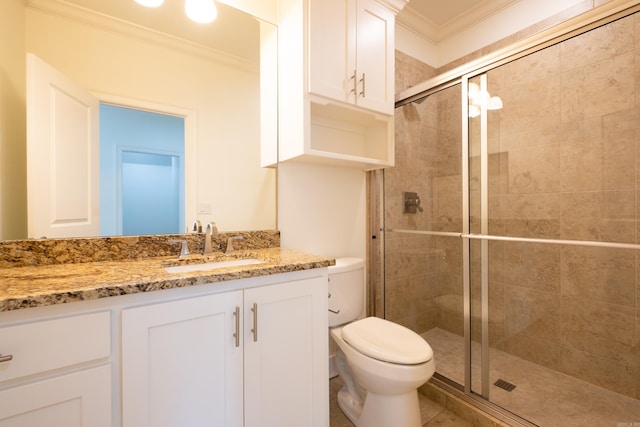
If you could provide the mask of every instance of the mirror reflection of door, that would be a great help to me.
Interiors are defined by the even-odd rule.
[[[28,237],[33,238],[77,237],[84,236],[111,235],[163,234],[184,232],[185,214],[185,116],[158,113],[97,102],[97,98],[33,54],[27,54],[27,171],[28,193]],[[158,200],[150,198],[154,194],[163,196]]]
[[[184,151],[185,119],[181,117],[102,103],[100,107],[100,184],[101,235],[128,235],[181,233],[184,222]]]
[[[28,238],[94,236],[100,233],[99,189],[99,136],[98,99],[67,77],[30,52],[27,56],[27,172]]]

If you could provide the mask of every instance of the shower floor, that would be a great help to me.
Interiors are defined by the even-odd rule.
[[[565,375],[495,349],[490,349],[490,401],[542,427],[586,426],[593,427],[640,427],[640,401]],[[435,354],[438,373],[462,385],[464,376],[464,341],[462,337],[435,327],[422,335],[430,344]],[[480,345],[475,342],[472,347],[473,366],[472,373],[472,390],[481,391],[479,360]],[[492,384],[499,380],[503,380],[516,386],[512,391],[507,391]]]

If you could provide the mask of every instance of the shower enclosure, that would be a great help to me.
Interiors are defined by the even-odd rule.
[[[374,312],[422,334],[435,350],[438,382],[451,385],[471,401],[479,402],[516,423],[546,426],[640,426],[640,274],[638,254],[640,238],[640,15],[635,7],[594,22],[588,26],[466,72],[400,101],[396,113],[396,166],[379,175],[383,251],[378,264],[382,285],[375,288]]]

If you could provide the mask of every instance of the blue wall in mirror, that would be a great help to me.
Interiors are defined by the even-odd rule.
[[[106,104],[100,104],[100,179],[101,235],[116,235],[163,234],[185,232],[184,225],[184,181],[184,118],[176,116]]]

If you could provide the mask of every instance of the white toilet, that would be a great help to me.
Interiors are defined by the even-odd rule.
[[[418,400],[417,389],[431,378],[435,370],[435,363],[432,349],[424,339],[409,329],[389,321],[375,317],[354,321],[362,311],[364,300],[364,261],[357,258],[337,258],[335,266],[329,267],[329,319],[330,335],[337,345],[338,349],[335,361],[337,371],[345,384],[338,394],[338,406],[357,427],[418,427],[422,425]]]

